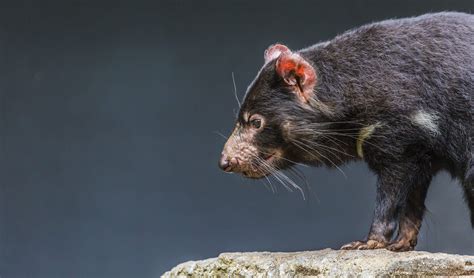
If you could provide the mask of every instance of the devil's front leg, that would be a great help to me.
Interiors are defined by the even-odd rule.
[[[406,203],[410,189],[416,181],[417,171],[413,171],[413,163],[407,162],[398,162],[378,166],[377,172],[378,176],[375,209],[373,219],[369,233],[366,239],[349,243],[341,247],[341,249],[373,249],[384,248],[389,245],[391,239],[397,227],[400,212]]]
[[[395,251],[409,251],[414,249],[417,243],[417,238],[422,222],[425,210],[425,206],[424,204],[427,193],[432,177],[430,169],[423,169],[430,165],[429,163],[420,163],[417,168],[412,170],[419,172],[416,178],[416,184],[410,190],[406,205],[404,206],[400,216],[398,230],[398,234],[395,239],[387,248],[388,250]]]

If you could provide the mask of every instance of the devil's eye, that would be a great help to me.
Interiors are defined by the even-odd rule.
[[[262,123],[261,119],[252,119],[250,122],[251,126],[256,129],[259,129],[260,128]]]

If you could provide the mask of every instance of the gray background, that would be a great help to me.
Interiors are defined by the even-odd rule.
[[[233,92],[231,73],[235,73],[238,93],[241,97],[263,62],[263,50],[273,42],[283,42],[295,50],[323,40],[356,26],[381,19],[409,16],[440,10],[474,11],[473,1],[282,1],[176,1],[127,2],[2,1],[0,6],[1,134],[0,249],[0,273],[2,278],[19,277],[156,277],[180,262],[211,257],[227,251],[286,251],[337,248],[343,243],[364,237],[368,229],[374,204],[374,177],[361,162],[343,167],[346,177],[336,170],[303,168],[311,186],[305,201],[300,194],[287,192],[280,185],[277,193],[273,193],[260,181],[252,181],[218,171],[217,160],[224,141],[215,131],[229,134],[237,107]],[[474,241],[460,187],[445,174],[439,174],[431,188],[427,204],[429,209],[420,237],[418,250],[474,254]]]

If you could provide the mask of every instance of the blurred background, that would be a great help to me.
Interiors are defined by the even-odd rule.
[[[2,1],[0,8],[1,131],[0,216],[0,274],[2,278],[35,277],[156,277],[180,262],[217,256],[220,252],[241,251],[288,251],[336,248],[350,241],[363,238],[368,231],[374,205],[375,177],[362,162],[343,166],[344,176],[337,170],[302,168],[309,182],[305,201],[299,192],[290,192],[273,182],[279,189],[274,193],[261,181],[253,181],[221,172],[216,165],[224,140],[217,133],[229,134],[237,107],[232,80],[234,72],[238,95],[242,98],[246,88],[263,63],[263,51],[273,42],[283,42],[293,49],[300,49],[362,24],[389,18],[403,17],[444,10],[474,12],[474,1],[340,1],[194,1]],[[459,185],[444,173],[436,177],[430,190],[427,205],[429,209],[424,222],[417,249],[438,252],[474,254],[474,238]]]

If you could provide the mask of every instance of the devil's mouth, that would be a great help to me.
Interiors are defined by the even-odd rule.
[[[266,167],[257,167],[257,169],[253,168],[255,169],[244,171],[242,173],[243,175],[249,178],[261,178],[270,174],[271,174],[271,170],[270,172],[268,168],[269,167],[273,168],[273,162],[276,158],[276,156],[277,152],[275,152],[270,154],[266,154],[266,156],[261,156],[262,162],[260,163],[265,164],[269,165]]]
[[[273,154],[268,155],[265,157],[264,158],[265,161],[268,161],[274,157],[275,153],[271,153]]]

